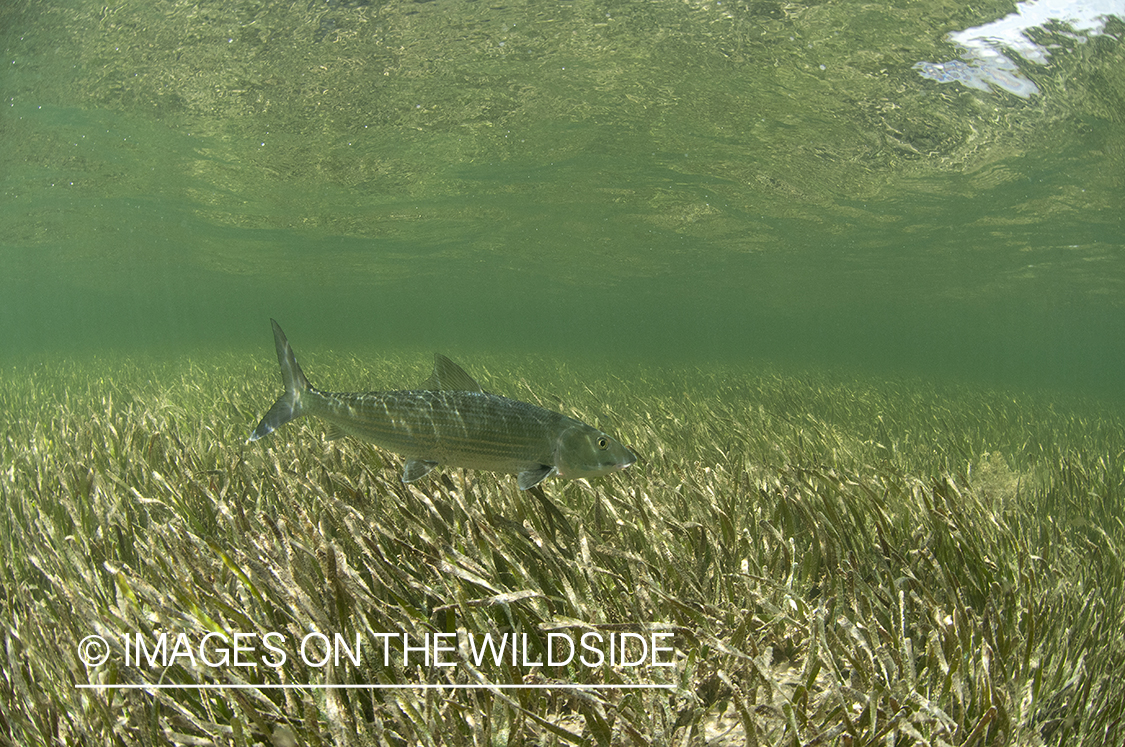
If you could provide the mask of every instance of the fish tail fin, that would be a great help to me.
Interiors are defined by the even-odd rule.
[[[276,349],[285,391],[276,401],[251,434],[248,440],[253,442],[271,433],[278,428],[303,414],[301,395],[310,390],[311,386],[303,373],[285,336],[277,322],[271,319],[274,334]]]

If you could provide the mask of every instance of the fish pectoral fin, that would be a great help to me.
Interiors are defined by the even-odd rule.
[[[528,490],[541,482],[555,472],[555,467],[550,465],[539,465],[538,467],[524,471],[518,474],[517,482],[520,490]]]
[[[348,434],[339,426],[334,423],[329,423],[326,430],[326,437],[328,441],[337,440],[347,436]]]
[[[433,461],[429,461],[418,459],[410,459],[405,463],[402,476],[402,482],[407,483],[417,480],[432,471],[440,463]]]

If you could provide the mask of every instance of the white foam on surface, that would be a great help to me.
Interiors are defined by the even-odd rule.
[[[1090,35],[1104,34],[1106,21],[1112,16],[1125,20],[1125,0],[1030,0],[1017,4],[1015,12],[995,21],[949,34],[949,40],[963,49],[962,59],[942,63],[920,62],[913,66],[922,77],[944,83],[957,82],[967,87],[987,91],[999,88],[1024,98],[1040,92],[1039,88],[1020,71],[1012,56],[1017,56],[1028,62],[1044,65],[1048,64],[1050,55],[1048,49],[1037,43],[1028,35],[1030,31],[1051,25],[1067,27],[1072,38],[1084,43]]]

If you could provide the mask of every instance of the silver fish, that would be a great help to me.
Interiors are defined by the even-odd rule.
[[[450,359],[436,353],[433,373],[420,389],[361,393],[332,393],[315,389],[305,377],[279,324],[271,320],[285,390],[249,436],[252,443],[302,415],[312,415],[328,422],[328,439],[351,435],[406,457],[402,481],[415,481],[440,465],[517,474],[519,489],[527,490],[553,474],[566,479],[587,478],[625,469],[638,459],[632,451],[602,431],[567,416],[531,404],[484,392],[476,381]]]

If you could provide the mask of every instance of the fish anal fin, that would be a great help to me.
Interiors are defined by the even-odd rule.
[[[441,390],[483,392],[481,386],[463,369],[447,357],[440,354],[434,354],[434,368],[432,374],[424,383],[422,388],[426,390]]]
[[[438,466],[438,462],[416,459],[409,459],[404,466],[402,477],[403,483],[408,483],[416,480],[424,476]]]
[[[555,472],[555,467],[548,465],[539,465],[538,467],[521,472],[517,476],[518,487],[522,490],[527,490],[537,485],[549,476]]]
[[[334,423],[328,423],[326,430],[326,437],[328,441],[337,440],[347,436],[348,434],[338,425]]]

